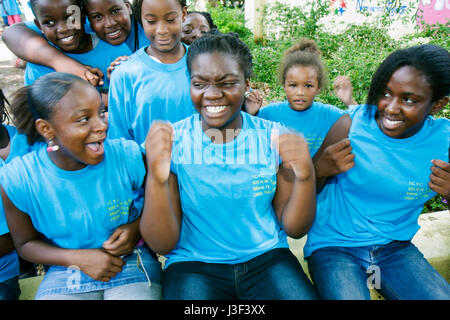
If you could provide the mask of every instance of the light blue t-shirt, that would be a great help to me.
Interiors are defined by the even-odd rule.
[[[102,89],[109,89],[109,80],[107,76],[107,69],[114,60],[118,57],[124,55],[128,56],[131,55],[131,51],[125,43],[120,44],[122,45],[113,46],[108,43],[101,40],[94,34],[90,34],[94,48],[89,52],[78,54],[64,52],[64,54],[83,64],[100,69],[104,75],[103,79],[104,83]],[[41,65],[28,62],[26,66],[24,77],[24,81],[25,85],[30,85],[38,78],[48,73],[54,72],[54,69]]]
[[[164,64],[156,61],[146,53],[145,48],[141,48],[126,61],[116,68],[112,74],[109,95],[109,104],[108,109],[109,125],[108,137],[113,138],[123,137],[135,141],[139,144],[144,142],[149,128],[154,120],[165,120],[173,123],[192,115],[195,111],[190,95],[190,81],[186,61],[186,54],[177,62],[173,64]]]
[[[377,124],[375,118],[376,106],[359,105],[350,107],[349,112],[352,121],[349,137],[355,158],[355,166],[349,170],[334,177],[327,183],[317,199],[317,212],[315,220],[308,234],[307,242],[304,248],[304,256],[308,257],[317,249],[330,246],[355,247],[386,244],[394,240],[404,241],[411,240],[419,228],[418,218],[426,201],[437,194],[428,187],[432,159],[438,159],[449,162],[450,124],[449,119],[435,119],[429,116],[420,130],[411,137],[400,139],[391,138],[383,133]]]
[[[3,171],[3,167],[13,159],[16,157],[21,156],[31,151],[32,147],[27,144],[25,136],[17,133],[17,131],[15,127],[7,125],[3,125],[7,129],[10,139],[10,151],[8,157],[4,160],[0,158],[0,172]],[[0,283],[19,275],[19,262],[16,250],[0,257]],[[0,236],[9,233],[3,205],[1,198],[0,199]]]
[[[20,158],[16,158],[4,167],[0,175],[0,182],[11,201],[18,209],[29,215],[35,229],[42,234],[53,244],[61,248],[82,249],[101,248],[104,241],[108,239],[115,229],[121,225],[134,221],[140,213],[140,208],[135,208],[132,200],[133,191],[142,186],[145,174],[145,169],[142,156],[139,147],[135,142],[122,139],[106,140],[104,144],[105,153],[103,162],[95,166],[89,165],[80,170],[74,171],[62,170],[51,161],[44,145]]]
[[[303,135],[308,144],[311,156],[312,157],[320,147],[331,126],[344,114],[344,111],[335,106],[318,102],[314,102],[309,108],[303,111],[298,111],[294,110],[289,106],[289,102],[285,100],[286,101],[270,104],[260,109],[257,116],[266,119],[279,122],[291,129]]]
[[[272,204],[277,182],[276,174],[280,160],[278,153],[270,146],[272,130],[280,133],[283,129],[278,123],[258,118],[242,112],[243,124],[242,130],[234,140],[224,144],[214,144],[202,130],[199,114],[195,114],[188,118],[174,124],[174,139],[172,153],[171,171],[177,176],[183,216],[179,241],[173,251],[167,255],[166,266],[179,261],[199,261],[211,263],[239,263],[247,261],[274,248],[288,247],[286,234],[279,226]]]

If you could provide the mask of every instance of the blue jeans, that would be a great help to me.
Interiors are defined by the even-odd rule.
[[[386,299],[425,300],[450,300],[450,286],[447,282],[428,262],[417,248],[409,241],[394,241],[386,245],[379,245],[360,247],[327,247],[316,250],[307,259],[309,271],[322,299],[337,300],[370,300],[369,286],[375,289]]]
[[[133,283],[147,283],[147,293],[145,291],[142,299],[146,299],[149,295],[153,296],[151,287],[156,284],[160,287],[162,272],[160,263],[155,256],[145,244],[134,249],[132,253],[122,258],[126,263],[123,267],[121,272],[107,282],[103,282],[94,280],[77,268],[69,268],[58,266],[51,266],[47,271],[38,289],[35,299],[39,300],[44,299],[49,299],[48,296],[70,295],[81,296],[76,294],[98,291],[103,293],[107,290]],[[128,299],[124,295],[122,299]]]
[[[17,300],[19,297],[21,292],[18,281],[18,277],[16,277],[0,282],[0,300]]]
[[[318,296],[312,284],[302,269],[301,265],[289,249],[285,248],[271,250],[244,263],[234,264],[207,263],[194,261],[173,263],[166,268],[163,275],[163,299],[174,300],[227,300],[232,299],[255,300],[301,300],[318,299]]]

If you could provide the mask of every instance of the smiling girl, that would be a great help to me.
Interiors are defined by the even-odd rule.
[[[187,58],[191,81],[190,86],[191,96],[198,113],[174,124],[155,122],[148,134],[145,144],[148,172],[146,184],[146,200],[140,228],[145,240],[155,251],[165,255],[164,299],[315,299],[317,295],[298,261],[288,248],[287,236],[302,237],[308,230],[315,215],[315,194],[314,171],[306,142],[296,134],[282,133],[282,128],[276,123],[258,118],[241,111],[244,101],[244,95],[250,84],[252,59],[249,48],[235,35],[208,34],[193,42]],[[271,148],[271,137],[274,144]]]
[[[303,39],[287,50],[284,55],[280,68],[280,81],[283,86],[287,98],[285,101],[268,105],[259,110],[257,115],[262,118],[279,122],[288,127],[303,135],[308,143],[311,155],[314,156],[331,126],[344,114],[344,111],[334,106],[314,101],[315,97],[325,85],[327,77],[325,67],[320,58],[321,54],[315,42],[308,39]]]
[[[396,51],[387,57],[374,74],[371,82],[366,105],[351,106],[347,115],[342,116],[326,137],[314,160],[317,178],[330,177],[317,200],[317,217],[309,233],[304,252],[312,276],[323,299],[371,299],[367,284],[368,274],[378,269],[376,276],[380,285],[378,289],[385,299],[450,299],[450,287],[446,280],[432,267],[411,241],[418,229],[418,218],[426,201],[438,194],[450,200],[450,166],[449,162],[450,120],[431,117],[447,105],[450,91],[450,56],[447,50],[428,44]],[[343,140],[348,138],[352,146],[354,157],[352,168],[342,169],[338,150]]]
[[[93,85],[96,85],[104,80],[103,77],[107,75],[106,68],[102,68],[102,73],[96,70],[92,70],[88,67],[98,67],[89,65],[84,61],[79,62],[77,59],[58,50],[48,43],[40,29],[36,26],[34,22],[29,22],[16,24],[12,27],[7,29],[3,34],[2,39],[11,51],[19,57],[30,62],[48,67],[57,71],[73,73],[85,79],[90,80]],[[148,40],[145,35],[141,26],[132,15],[130,2],[122,0],[84,0],[78,4],[83,4],[82,11],[86,13],[90,23],[86,23],[85,30],[92,35],[94,30],[96,36],[101,40],[110,44],[110,45],[119,47],[123,44],[129,47],[129,51],[123,50],[114,56],[116,58],[121,55],[129,55],[138,49],[143,46],[148,45]],[[98,56],[109,55],[108,51],[115,50],[110,48]],[[81,21],[85,21],[83,16]]]
[[[2,169],[0,179],[6,216],[14,244],[20,256],[29,261],[50,266],[37,292],[36,299],[159,299],[161,294],[160,279],[160,264],[147,246],[137,245],[140,235],[138,228],[140,210],[133,205],[133,192],[143,185],[145,168],[139,148],[133,141],[117,140],[106,140],[107,122],[105,108],[97,91],[85,81],[71,74],[51,73],[36,80],[32,86],[22,88],[16,93],[11,109],[17,129],[26,134],[30,143],[45,142],[32,152],[11,162]]]
[[[100,69],[105,75],[111,62],[119,56],[130,54],[130,51],[126,45],[116,46],[112,46],[105,42],[100,40],[94,35],[85,33],[82,25],[78,29],[69,23],[72,16],[69,9],[71,5],[81,7],[81,2],[76,0],[32,0],[31,4],[36,20],[36,24],[49,41],[67,55],[86,65]],[[55,71],[45,66],[28,63],[26,69],[24,77],[26,85],[32,84],[34,80],[47,73]],[[103,80],[104,84],[101,88],[106,93],[108,89],[109,82],[106,76]],[[83,21],[84,14],[81,10],[81,21]]]
[[[155,120],[165,120],[173,122],[186,118],[195,112],[189,93],[189,80],[186,62],[187,46],[181,42],[181,33],[182,23],[186,14],[186,5],[184,0],[136,0],[133,4],[136,15],[141,21],[145,34],[150,41],[150,45],[143,47],[116,68],[111,77],[111,86],[109,96],[109,118],[110,126],[109,137],[116,138],[122,137],[136,141],[140,144],[144,142],[151,123]]]

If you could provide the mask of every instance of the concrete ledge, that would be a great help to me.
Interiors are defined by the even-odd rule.
[[[419,224],[421,227],[415,236],[412,241],[419,249],[430,263],[446,280],[450,282],[450,212],[448,210],[438,212],[423,214],[419,217]],[[19,280],[22,293],[19,300],[33,300],[43,276],[39,276]],[[291,250],[301,264],[306,273],[309,275],[307,264],[303,257],[303,249],[307,236],[300,239],[296,239],[288,238],[288,242]],[[374,290],[371,290],[372,299],[383,299],[383,297]],[[161,257],[162,262],[164,262],[164,257]]]

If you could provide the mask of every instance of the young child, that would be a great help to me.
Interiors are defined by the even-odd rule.
[[[0,0],[0,14],[4,17],[6,17],[5,25],[11,26],[22,21],[20,16],[22,12],[21,11],[16,1],[17,0]]]
[[[78,30],[69,24],[69,18],[70,16],[68,8],[73,5],[80,7],[82,3],[78,0],[32,0],[31,4],[36,20],[36,24],[50,42],[71,57],[86,65],[99,68],[105,75],[110,64],[119,56],[126,55],[131,53],[129,49],[126,45],[113,46],[105,42],[100,40],[94,35],[85,33],[82,24]],[[54,70],[44,66],[28,63],[26,69],[24,77],[26,86],[33,83],[35,79]],[[102,93],[107,93],[109,81],[106,77],[103,78],[104,84],[100,89]],[[81,21],[83,21],[84,14],[81,14]]]
[[[186,61],[187,46],[181,42],[181,36],[182,22],[186,14],[185,0],[136,0],[133,4],[135,13],[141,20],[144,31],[150,41],[150,45],[139,50],[126,61],[122,62],[112,74],[109,96],[109,118],[110,126],[109,137],[114,138],[122,137],[133,140],[140,144],[144,142],[151,123],[155,120],[165,120],[173,122],[186,118],[195,112],[189,93],[189,78]]]
[[[217,29],[217,27],[214,23],[211,16],[208,12],[191,11],[187,13],[185,21],[183,22],[182,35],[182,40],[186,45],[191,45],[194,40],[204,35],[208,32],[214,29]]]
[[[71,57],[66,55],[48,43],[34,22],[18,23],[3,33],[3,40],[10,50],[23,59],[37,64],[46,66],[57,71],[67,72],[75,74],[91,82],[94,86],[108,73],[92,70]],[[143,46],[148,45],[148,41],[141,27],[134,18],[131,13],[131,6],[127,1],[121,0],[83,0],[83,5],[89,20],[85,28],[86,32],[91,33],[92,29],[100,39],[114,46],[118,46],[123,43],[127,45],[132,53]]]
[[[288,248],[286,236],[301,237],[308,231],[315,215],[315,194],[314,171],[306,142],[299,136],[287,133],[281,134],[282,127],[276,123],[258,118],[241,111],[245,91],[249,89],[252,64],[250,49],[236,36],[208,34],[196,40],[189,49],[187,61],[191,78],[191,96],[198,113],[174,124],[156,122],[152,125],[145,143],[148,172],[146,183],[146,200],[140,229],[146,242],[158,252],[167,255],[164,280],[164,299],[316,299],[316,293],[298,261]]]
[[[344,111],[334,106],[314,101],[315,97],[325,85],[327,77],[325,67],[322,62],[320,56],[320,52],[315,42],[308,39],[303,39],[287,50],[284,55],[280,68],[280,80],[284,88],[287,98],[284,102],[274,103],[260,109],[257,115],[262,118],[279,122],[288,127],[302,134],[308,142],[310,152],[312,157],[316,153],[328,131],[331,127],[344,113]]]
[[[315,158],[316,174],[318,178],[331,176],[317,199],[317,216],[309,233],[304,252],[312,276],[323,299],[371,299],[368,287],[368,274],[373,276],[376,289],[387,299],[450,299],[450,287],[446,280],[430,265],[411,240],[419,228],[417,221],[425,202],[438,193],[450,200],[450,172],[449,155],[450,123],[448,119],[431,117],[448,104],[450,89],[450,56],[448,51],[435,45],[426,44],[396,51],[387,57],[374,74],[371,82],[366,105],[352,106],[329,132]],[[349,169],[340,167],[339,150],[343,139],[350,139],[354,156],[353,167]]]
[[[161,294],[160,278],[161,267],[155,255],[146,246],[139,245],[140,234],[138,229],[140,209],[135,207],[132,201],[133,192],[143,185],[145,168],[142,155],[136,142],[120,139],[106,141],[107,119],[99,93],[85,81],[73,75],[64,73],[50,73],[38,79],[30,86],[19,90],[11,107],[17,129],[26,134],[29,142],[46,141],[40,147],[22,157],[15,158],[0,171],[3,203],[12,238],[20,256],[29,261],[50,266],[36,294],[36,299],[159,299]]]
[[[20,293],[20,289],[18,281],[18,277],[20,272],[20,263],[11,238],[4,213],[3,203],[0,200],[0,300],[15,300],[19,298]],[[0,88],[0,113],[1,117],[0,132],[0,173],[3,169],[4,165],[17,156],[21,156],[31,151],[31,147],[27,144],[25,139],[18,134],[16,128],[3,123],[9,118],[5,105],[6,99]]]

